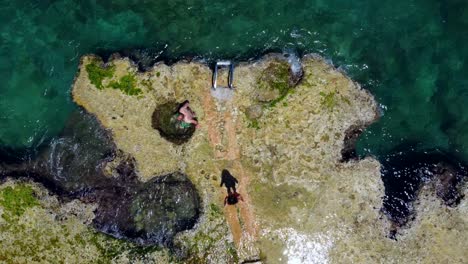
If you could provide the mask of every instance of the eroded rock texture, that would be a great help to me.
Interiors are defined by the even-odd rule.
[[[147,182],[140,182],[137,177],[134,159],[117,150],[108,132],[103,129],[95,118],[87,113],[80,111],[73,114],[67,126],[60,137],[51,141],[49,147],[43,149],[36,159],[16,164],[4,164],[4,169],[1,173],[5,176],[30,177],[36,181],[42,183],[50,189],[61,196],[63,200],[79,199],[85,202],[97,204],[93,225],[99,230],[119,238],[125,238],[133,240],[141,244],[171,244],[174,236],[177,232],[192,228],[198,219],[200,208],[199,197],[195,187],[185,175],[179,172],[171,173]]]
[[[291,68],[289,59],[277,54],[270,54],[257,61],[237,64],[234,74],[234,90],[211,91],[211,69],[202,63],[182,61],[169,66],[159,63],[143,72],[129,59],[116,56],[106,63],[96,56],[83,56],[73,89],[73,100],[96,118],[111,135],[116,150],[110,156],[92,155],[106,166],[91,168],[92,161],[76,159],[68,152],[87,153],[73,148],[74,144],[56,142],[56,147],[45,152],[51,159],[30,162],[28,172],[33,167],[38,171],[57,170],[48,180],[61,182],[58,175],[71,178],[70,184],[63,184],[63,190],[79,190],[76,195],[98,204],[94,224],[105,232],[143,242],[165,241],[176,232],[193,225],[190,216],[196,216],[199,204],[201,215],[194,228],[177,234],[174,239],[175,254],[189,263],[236,263],[261,259],[268,263],[374,263],[378,262],[409,263],[462,263],[466,259],[467,209],[466,199],[458,199],[466,193],[466,185],[453,174],[453,163],[434,163],[433,174],[438,175],[432,184],[423,185],[412,205],[416,214],[406,225],[399,224],[399,217],[388,218],[382,212],[382,201],[388,191],[381,177],[382,164],[371,158],[356,160],[353,151],[353,145],[360,131],[377,119],[377,104],[371,95],[317,55],[306,55]],[[189,133],[178,133],[171,124],[169,115],[155,115],[160,108],[189,99],[191,108],[196,112],[200,127]],[[222,207],[226,191],[219,186],[222,169],[227,169],[239,180],[238,190],[245,200],[234,206]],[[66,164],[88,167],[83,176],[84,185],[66,175],[75,173]],[[104,136],[95,147],[106,152],[107,140]],[[227,71],[220,70],[220,86],[227,78]],[[16,166],[4,166],[3,171],[13,173]],[[86,176],[97,172],[104,174],[97,178]],[[101,187],[89,190],[90,183]],[[199,199],[195,198],[195,187],[199,192]],[[388,237],[392,231],[397,240]],[[114,205],[123,210],[112,211]],[[57,158],[64,156],[66,163]],[[163,209],[170,214],[160,214]],[[96,72],[106,73],[100,77]]]

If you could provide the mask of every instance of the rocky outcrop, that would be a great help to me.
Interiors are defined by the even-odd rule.
[[[183,61],[170,65],[158,63],[142,72],[130,59],[114,56],[106,63],[96,56],[83,56],[73,88],[73,98],[76,103],[95,116],[112,137],[116,152],[111,156],[94,156],[94,160],[104,160],[106,165],[100,168],[105,178],[82,177],[87,182],[97,182],[99,186],[113,186],[108,198],[96,191],[94,195],[83,195],[91,202],[98,202],[95,225],[105,232],[139,241],[167,241],[157,236],[171,237],[178,231],[191,227],[195,218],[185,217],[196,215],[199,204],[200,217],[192,229],[177,233],[173,241],[173,254],[188,263],[226,263],[253,262],[261,259],[268,263],[296,262],[300,263],[463,262],[466,247],[466,199],[458,199],[467,191],[459,177],[453,177],[453,163],[435,168],[433,173],[438,175],[433,185],[425,185],[412,205],[417,213],[414,221],[398,229],[397,240],[388,238],[399,218],[390,212],[390,221],[382,212],[382,199],[388,190],[381,177],[382,165],[374,158],[355,159],[354,144],[360,132],[378,117],[377,106],[373,96],[317,55],[307,55],[290,66],[291,59],[277,54],[270,54],[257,61],[237,64],[234,74],[234,90],[211,90],[212,71],[203,63]],[[172,105],[189,99],[191,108],[196,112],[200,127],[191,131],[180,131],[171,121]],[[220,185],[222,169],[228,169],[239,182],[237,189],[245,199],[234,206],[223,206],[226,191]],[[49,161],[57,161],[57,150],[63,149],[60,156],[67,157],[72,148],[56,147]],[[70,169],[63,166],[33,164],[39,169],[62,168],[61,176]],[[220,86],[227,78],[227,71],[219,70]],[[106,214],[115,205],[123,209],[115,214]],[[67,162],[59,160],[58,164],[75,164],[73,157]],[[195,188],[199,193],[199,202],[193,193]],[[106,137],[98,139],[102,143],[108,142]],[[170,109],[163,116],[161,109]],[[11,166],[3,168],[12,173]],[[448,207],[443,204],[453,204],[458,206]],[[436,195],[446,202],[435,199]]]
[[[84,57],[73,90],[73,99],[98,118],[112,133],[118,148],[134,157],[139,179],[148,182],[153,176],[175,171],[182,171],[192,180],[201,192],[205,212],[195,229],[180,236],[177,243],[196,260],[214,263],[229,259],[220,255],[220,245],[209,241],[225,240],[234,242],[240,260],[253,260],[264,257],[268,263],[280,263],[288,261],[312,262],[373,262],[372,258],[391,260],[393,258],[415,261],[432,242],[421,237],[424,231],[437,232],[440,236],[453,241],[452,257],[456,258],[463,246],[463,232],[453,232],[443,228],[432,229],[418,221],[400,232],[402,237],[396,242],[387,237],[392,225],[381,213],[382,198],[385,194],[380,175],[381,165],[373,159],[356,160],[353,152],[355,141],[360,132],[378,117],[377,106],[372,96],[343,74],[317,56],[306,55],[292,67],[287,63],[291,60],[276,54],[270,54],[255,62],[237,64],[234,74],[234,91],[220,89],[210,92],[212,72],[205,64],[194,62],[179,62],[172,65],[157,64],[143,73],[128,59],[114,59],[105,64],[116,69],[114,75],[103,80],[103,87],[129,74],[134,76],[141,94],[130,96],[116,89],[97,89],[89,80],[85,67],[90,63],[103,63],[91,56]],[[174,144],[154,128],[152,116],[156,109],[165,104],[189,100],[201,126],[182,144]],[[219,215],[211,220],[205,215],[217,207],[221,207],[225,192],[219,187],[221,170],[227,168],[239,181],[239,191],[246,201],[237,205],[224,207],[223,214],[233,236],[219,233],[220,228],[215,228]],[[420,221],[442,221],[442,214],[425,211],[418,215]],[[464,213],[464,203],[447,212],[447,219],[454,219]],[[442,177],[439,186],[451,186],[452,178]],[[220,70],[218,82],[222,85],[227,76],[227,71]],[[193,250],[193,242],[202,239],[203,250]],[[443,255],[432,251],[432,258],[443,260]],[[448,197],[446,188],[439,187],[439,194]],[[451,224],[461,230],[464,226],[455,221]]]

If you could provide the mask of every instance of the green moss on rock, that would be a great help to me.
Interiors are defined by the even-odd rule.
[[[180,248],[181,256],[180,262],[188,264],[203,263],[239,263],[239,258],[237,250],[232,240],[228,238],[229,230],[221,207],[214,203],[210,203],[205,209],[206,221],[203,225],[193,232],[188,232],[179,237],[179,238],[176,242],[178,248]]]
[[[247,126],[249,128],[260,129],[259,123],[258,120],[254,119],[255,120],[250,120],[250,121]]]
[[[212,219],[220,217],[224,216],[223,215],[222,209],[220,207],[213,203],[211,203],[209,207],[209,217]]]
[[[110,88],[121,90],[124,93],[128,95],[138,95],[142,93],[142,90],[137,87],[137,81],[135,75],[131,74],[128,74],[123,76],[118,80],[120,81],[112,81],[109,85]]]
[[[88,74],[88,77],[91,83],[95,85],[97,89],[102,90],[104,87],[102,83],[105,78],[112,78],[113,75],[115,71],[115,67],[116,66],[112,65],[106,67],[102,67],[100,61],[96,59],[93,59],[91,63],[87,64],[85,68]]]
[[[337,103],[336,93],[334,91],[328,93],[320,92],[320,96],[322,96],[321,101],[321,106],[331,111],[332,110],[333,110]]]
[[[2,218],[9,222],[14,220],[12,219],[19,217],[24,213],[26,209],[39,205],[39,201],[35,198],[33,189],[29,186],[24,184],[20,184],[14,187],[8,186],[0,191],[0,206],[3,207],[3,211]]]
[[[291,78],[290,67],[288,63],[283,61],[277,60],[273,60],[268,66],[262,73],[259,79],[259,93],[257,97],[259,101],[268,102],[267,106],[272,107],[276,106],[276,104],[284,99],[288,94],[293,86],[291,84]]]
[[[327,93],[323,92],[318,93],[321,97],[320,103],[322,107],[330,111],[333,111],[334,109],[338,104],[341,101],[347,104],[347,105],[351,105],[351,104],[350,100],[346,97],[338,94],[340,93],[335,91],[331,91]]]
[[[162,251],[162,248],[155,246],[143,246],[127,241],[116,239],[110,236],[103,234],[95,232],[90,232],[85,239],[88,241],[83,240],[84,245],[90,244],[96,247],[100,253],[101,258],[97,263],[111,263],[120,258],[124,255],[128,259],[132,262],[141,261],[147,259],[149,260],[149,256],[156,252]]]
[[[138,95],[142,93],[141,89],[137,87],[137,80],[135,74],[127,74],[123,76],[117,81],[111,81],[106,87],[103,83],[104,79],[113,77],[116,69],[115,65],[111,65],[103,67],[101,62],[97,59],[93,59],[92,61],[85,66],[90,81],[97,89],[101,90],[105,88],[111,88],[121,90],[124,94],[129,95]],[[144,85],[152,85],[149,81],[148,83],[144,83]]]
[[[147,88],[149,90],[153,90],[152,86],[153,84],[151,80],[141,80],[141,84]]]
[[[17,183],[10,181],[0,187],[0,209],[3,213],[0,223],[0,263],[132,263],[172,263],[168,250],[154,246],[144,247],[131,242],[117,239],[95,231],[90,227],[86,225],[87,212],[93,208],[78,202],[73,202],[69,204],[60,204],[55,197],[49,195],[47,191],[36,184],[24,183]],[[27,209],[35,207],[32,211]],[[9,220],[5,219],[6,214]]]

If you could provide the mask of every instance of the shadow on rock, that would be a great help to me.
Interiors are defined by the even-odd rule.
[[[102,128],[97,120],[91,115],[82,111],[78,111],[71,116],[68,124],[60,137],[51,141],[48,147],[39,152],[36,158],[19,163],[0,160],[0,176],[9,177],[26,177],[41,183],[60,196],[62,200],[77,199],[98,204],[93,223],[97,229],[118,238],[126,238],[141,244],[155,244],[170,245],[173,237],[176,233],[193,227],[199,217],[200,199],[194,186],[184,174],[176,173],[156,177],[152,180],[143,183],[138,180],[134,164],[134,159],[117,150],[108,132]]]

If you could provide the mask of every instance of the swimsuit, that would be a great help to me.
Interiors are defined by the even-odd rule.
[[[179,122],[179,126],[183,129],[186,129],[191,127],[193,125],[190,123],[188,123],[182,120],[178,120],[178,119],[176,120]],[[176,119],[177,118],[181,115],[182,115],[181,113],[177,113],[176,115]]]

